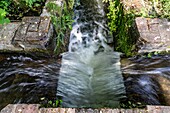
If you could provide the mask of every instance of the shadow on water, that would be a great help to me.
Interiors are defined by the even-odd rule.
[[[170,105],[170,59],[170,55],[157,55],[159,56],[154,56],[150,58],[144,57],[138,57],[127,59],[122,59],[122,69],[124,77],[127,95],[128,99],[126,100],[136,103],[140,103],[152,105]]]
[[[40,103],[42,97],[45,97],[46,100],[54,100],[56,97],[56,86],[58,79],[58,74],[60,66],[56,59],[36,59],[29,57],[21,56],[23,55],[17,56],[11,56],[1,55],[0,58],[0,106],[0,110],[8,104],[17,103]]]

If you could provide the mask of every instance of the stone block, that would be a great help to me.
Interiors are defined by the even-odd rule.
[[[148,26],[147,19],[142,17],[137,17],[135,20],[137,27],[139,32],[148,32]]]
[[[37,32],[38,30],[39,24],[31,23],[33,24],[30,24],[28,28],[28,32]]]
[[[166,42],[164,43],[169,42],[170,42],[170,24],[169,26],[166,22],[166,24],[160,24],[158,27],[162,41],[162,42]],[[169,44],[169,46],[170,46],[170,45]]]
[[[105,113],[113,113],[113,109],[101,109],[100,112]]]
[[[26,37],[27,30],[29,26],[29,23],[25,23],[27,24],[21,24],[18,29],[15,36],[14,41],[24,41],[25,39],[25,35]]]
[[[40,17],[23,17],[22,22],[23,24],[27,23],[38,24],[40,23]]]
[[[38,110],[40,105],[38,104],[29,104],[31,105],[27,104],[9,104],[9,105],[5,107],[5,108],[1,110],[1,113],[38,113]]]
[[[17,104],[15,109],[15,113],[38,113],[39,105],[37,104],[29,104],[31,105],[27,104]]]
[[[160,24],[149,24],[149,26],[148,27],[150,32],[155,32],[159,33],[158,25]]]
[[[39,27],[39,32],[47,33],[49,29],[50,25],[50,20],[51,22],[50,17],[41,17],[41,21]]]
[[[37,113],[60,113],[58,108],[40,108],[39,112]]]
[[[149,25],[152,24],[159,24],[160,23],[160,19],[158,18],[154,18],[152,19],[148,19],[148,23]]]
[[[170,107],[168,106],[154,106],[148,105],[147,108],[147,113],[170,113]]]
[[[120,113],[134,113],[133,110],[134,109],[120,109]]]
[[[159,33],[160,32],[141,32],[140,35],[140,39],[141,37],[144,41],[145,39],[145,43],[157,43],[161,42],[161,37]]]
[[[25,39],[26,44],[27,42],[31,44],[36,43],[38,43],[40,41],[39,34],[38,32],[27,32]]]
[[[20,25],[20,23],[16,22],[14,23],[10,23],[5,25],[1,27],[0,32],[0,41],[4,40],[5,41],[12,41],[12,40],[15,35],[15,33]]]

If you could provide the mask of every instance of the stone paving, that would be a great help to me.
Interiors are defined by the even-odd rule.
[[[9,104],[9,105],[5,107],[5,108],[1,110],[1,113],[170,113],[170,107],[168,106],[153,106],[149,105],[145,107],[147,108],[141,109],[136,109],[138,108],[132,109],[111,109],[107,108],[95,109],[88,108],[90,109],[76,108],[78,109],[72,108],[40,108],[40,105],[38,104]]]

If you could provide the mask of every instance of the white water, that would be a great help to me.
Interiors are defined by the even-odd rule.
[[[73,30],[71,31],[69,48],[69,52],[63,53],[62,66],[60,70],[60,74],[57,91],[57,96],[62,97],[63,103],[63,107],[98,107],[119,107],[119,100],[125,97],[125,89],[121,72],[120,67],[120,54],[116,52],[113,52],[112,48],[108,46],[106,42],[110,37],[105,18],[105,15],[103,7],[102,0],[91,0],[93,1],[80,0],[75,7],[75,21],[73,24]]]

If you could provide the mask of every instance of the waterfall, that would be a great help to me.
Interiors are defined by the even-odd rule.
[[[106,18],[103,5],[102,0],[76,0],[74,10],[74,19],[73,28],[70,35],[69,51],[62,54],[62,65],[60,71],[60,73],[57,90],[57,97],[61,97],[63,101],[62,104],[63,107],[89,107],[93,108],[106,107],[112,107],[110,108],[118,107],[120,99],[125,98],[125,89],[122,75],[120,67],[120,53],[114,52],[112,48],[107,45],[107,40],[112,37],[110,36],[108,27],[106,23]]]

